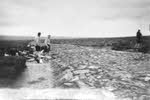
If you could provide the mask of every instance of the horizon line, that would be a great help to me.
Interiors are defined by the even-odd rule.
[[[114,36],[108,37],[110,36],[106,37],[107,36],[103,37],[99,37],[101,36],[95,37],[88,36],[86,37],[81,37],[83,36],[79,37],[81,36],[77,37],[65,36],[52,36],[54,39],[54,37],[61,38],[61,37],[64,38],[113,38],[126,37],[136,37],[136,35],[132,35],[128,36]],[[1,38],[1,36],[12,37],[36,37],[34,36],[28,36],[24,35],[26,36],[20,35],[0,35]],[[142,35],[145,36],[150,36],[150,35]],[[45,36],[40,36],[43,37],[47,37]]]

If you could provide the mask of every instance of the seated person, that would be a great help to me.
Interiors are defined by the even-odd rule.
[[[45,48],[45,52],[49,52],[51,49],[51,42],[50,44],[51,35],[48,35],[47,39],[46,37],[44,44],[45,42],[46,47]]]
[[[35,51],[43,51],[41,52],[45,51],[43,52],[49,52],[50,50],[50,37],[52,36],[48,35],[49,36],[45,39],[46,40],[42,42],[41,35],[40,31],[37,35],[37,37],[35,37],[34,41],[30,42],[28,45],[28,47],[32,48],[34,52]]]
[[[35,37],[35,41],[36,47],[35,45],[36,51],[41,51],[41,35],[40,31],[37,35],[37,37]]]
[[[46,51],[44,50],[46,46],[44,42],[42,42],[41,35],[40,31],[37,36],[37,38],[36,36],[34,42],[35,40],[35,47],[36,51],[41,51],[43,50]]]

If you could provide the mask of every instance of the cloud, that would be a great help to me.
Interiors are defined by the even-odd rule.
[[[113,32],[117,32],[118,27],[124,27],[119,30],[120,31],[128,30],[130,33],[131,31],[130,30],[135,31],[137,27],[133,27],[137,24],[143,19],[145,23],[149,21],[150,13],[150,1],[148,0],[94,0],[41,0],[1,0],[0,7],[0,28],[6,32],[10,29],[19,33],[19,32],[30,31],[32,32],[36,30],[40,30],[48,32],[54,32],[59,35],[61,32],[65,35],[69,35],[71,33],[83,33],[83,34],[87,33],[96,32],[94,33],[108,32],[108,29]],[[132,30],[131,28],[127,29],[129,25],[133,26]],[[103,30],[98,28],[103,26]],[[21,28],[18,31],[17,27]],[[125,26],[127,28],[123,29]],[[4,29],[5,26],[5,31]]]
[[[148,0],[123,0],[125,1],[117,0],[41,0],[5,0],[1,0],[3,1],[1,5],[3,4],[3,6],[2,10],[5,10],[2,12],[8,12],[7,15],[9,13],[11,17],[14,17],[14,19],[18,19],[18,17],[25,17],[28,19],[36,17],[41,20],[44,16],[45,18],[47,17],[52,18],[60,16],[61,17],[76,18],[74,17],[81,18],[85,17],[92,18],[102,19],[108,20],[127,19],[133,19],[138,20],[142,18],[149,17],[150,7],[150,1]],[[2,16],[0,12],[0,17]]]
[[[111,6],[115,8],[145,8],[149,7],[150,3],[150,1],[148,0],[126,0],[122,1],[118,0],[111,0]]]
[[[113,8],[113,10],[109,8],[110,9],[105,9],[103,13],[103,11],[101,11],[101,14],[94,16],[92,17],[94,18],[102,20],[118,20],[122,19],[135,20],[137,21],[138,20],[144,19],[148,21],[149,20],[148,17],[150,17],[150,9],[142,8],[121,8],[119,9]]]

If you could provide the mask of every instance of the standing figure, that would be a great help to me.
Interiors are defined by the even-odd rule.
[[[137,41],[137,43],[141,43],[142,41],[142,34],[140,30],[139,29],[136,35]]]

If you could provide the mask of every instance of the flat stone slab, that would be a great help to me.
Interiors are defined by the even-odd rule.
[[[80,74],[89,73],[89,70],[87,69],[83,69],[85,70],[76,70],[72,72],[75,74]]]

